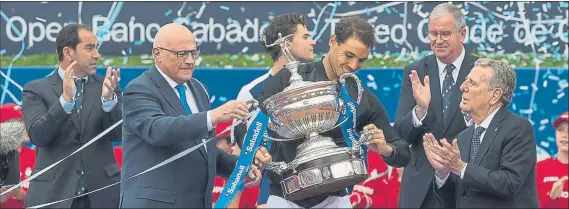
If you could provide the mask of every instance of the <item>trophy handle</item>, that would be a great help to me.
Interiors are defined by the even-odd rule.
[[[340,78],[340,83],[345,84],[346,84],[347,81],[346,80],[347,77],[350,77],[354,79],[357,85],[358,89],[358,97],[356,101],[359,106],[362,96],[364,90],[362,86],[361,81],[355,74],[351,73],[344,73]]]
[[[258,108],[259,107],[259,103],[258,101],[254,99],[249,99],[251,100],[247,100],[246,103],[248,106],[248,108],[249,112],[250,112]]]
[[[254,99],[250,99],[245,102],[248,107],[249,114],[255,110],[259,107],[259,103],[258,101]],[[242,120],[238,119],[237,122],[238,123],[240,123],[247,124],[248,120],[252,118],[251,117],[250,114],[247,118]]]
[[[275,172],[280,175],[290,167],[287,163],[283,162],[270,162],[266,164],[264,164],[259,168],[262,169],[267,169]]]

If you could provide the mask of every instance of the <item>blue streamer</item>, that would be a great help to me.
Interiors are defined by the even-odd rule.
[[[268,177],[268,171],[263,169],[262,174],[262,178],[259,190],[258,201],[257,199],[258,204],[266,204],[270,195],[270,183]],[[270,151],[271,145],[271,141],[268,137],[264,137],[261,146],[265,147],[268,151]]]
[[[341,97],[346,103],[345,109],[341,111],[341,114],[338,122],[340,122],[347,118],[347,121],[341,125],[342,132],[347,144],[351,149],[352,145],[352,140],[359,140],[359,136],[356,130],[356,125],[358,105],[349,95],[348,93],[346,84],[342,84],[342,90]],[[363,157],[365,165],[367,169],[367,146],[362,144],[361,147],[363,151],[362,157]]]
[[[253,121],[247,132],[244,142],[244,147],[241,151],[237,164],[231,175],[220,196],[214,208],[226,208],[227,206],[238,192],[243,190],[243,180],[247,173],[254,159],[255,154],[257,150],[261,143],[262,143],[268,122],[268,118],[263,112],[259,112]]]
[[[25,39],[23,39],[22,38],[20,51],[12,58],[12,60],[9,65],[6,73],[6,77],[9,78],[11,77],[11,73],[13,65],[17,59],[18,59],[23,55],[25,47]],[[8,91],[8,86],[9,82],[7,78],[4,82],[1,96],[0,100],[0,104],[3,104],[5,100],[5,97]],[[17,36],[21,36],[22,34],[18,28],[12,23],[11,22],[10,26]],[[0,15],[8,24],[9,22],[9,18],[1,9],[0,11]],[[15,101],[13,102],[17,102],[19,101]]]

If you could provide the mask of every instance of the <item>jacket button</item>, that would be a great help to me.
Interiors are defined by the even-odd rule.
[[[463,196],[462,199],[465,200],[468,198],[465,196]]]

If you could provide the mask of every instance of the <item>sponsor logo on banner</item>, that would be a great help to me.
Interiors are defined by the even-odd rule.
[[[54,53],[54,44],[58,31],[69,22],[79,22],[91,26],[102,42],[110,42],[101,48],[108,55],[135,54],[149,54],[157,30],[163,25],[174,22],[186,25],[193,32],[197,42],[204,53],[253,53],[264,52],[259,43],[261,34],[273,17],[282,14],[296,12],[307,16],[307,27],[316,41],[315,52],[324,53],[327,49],[328,38],[332,35],[338,21],[344,16],[357,15],[368,20],[374,27],[376,44],[374,51],[391,54],[412,51],[425,52],[430,50],[427,33],[429,12],[440,2],[417,3],[411,2],[339,2],[335,3],[321,2],[298,2],[293,8],[286,2],[258,2],[252,3],[230,2],[163,2],[157,3],[130,2],[2,2],[1,39],[5,55],[19,53],[23,41],[27,50],[25,54]],[[466,16],[466,39],[467,47],[474,47],[482,51],[499,53],[532,52],[531,44],[537,44],[536,50],[542,50],[555,54],[566,54],[568,39],[568,21],[567,2],[455,2],[454,4],[462,8]]]

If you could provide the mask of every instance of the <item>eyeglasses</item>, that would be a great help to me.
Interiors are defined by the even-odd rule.
[[[192,55],[194,59],[200,56],[200,51],[199,49],[191,50],[180,50],[178,51],[164,48],[160,47],[156,47],[159,49],[161,49],[167,51],[176,55],[178,59],[186,59],[190,54]]]
[[[450,39],[452,35],[452,32],[446,31],[439,32],[435,31],[430,31],[428,35],[428,38],[433,41],[439,38],[440,36],[441,40],[446,41]]]

